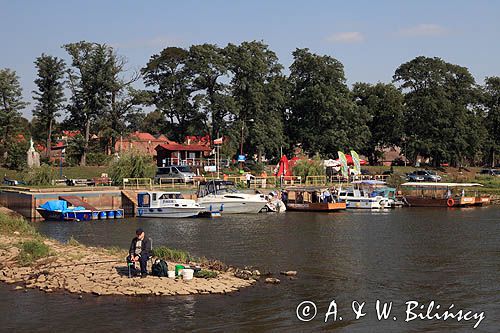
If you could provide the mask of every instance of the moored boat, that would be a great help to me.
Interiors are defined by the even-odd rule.
[[[481,205],[483,204],[483,198],[486,205],[489,201],[488,197],[482,197],[476,194],[467,194],[465,188],[479,187],[483,185],[476,183],[450,183],[408,182],[401,185],[407,193],[403,196],[409,206],[418,207],[463,207]]]
[[[290,188],[283,192],[282,199],[288,210],[299,211],[309,211],[328,212],[332,212],[346,209],[346,203],[336,201],[327,188],[309,188],[304,187],[302,188]]]
[[[141,217],[179,218],[192,217],[199,216],[197,215],[207,210],[202,206],[193,200],[189,199],[184,199],[180,192],[170,192],[149,191],[138,193],[138,202],[137,215]]]
[[[86,221],[92,219],[92,211],[85,208],[81,206],[68,206],[68,202],[64,200],[52,200],[48,201],[36,208],[37,212],[46,220],[51,221]]]
[[[207,211],[220,211],[224,214],[245,213],[260,213],[268,202],[263,194],[254,194],[242,193],[236,189],[234,182],[221,180],[209,180],[211,181],[201,182],[198,189],[197,196],[198,196],[197,203],[206,207]]]
[[[394,206],[395,200],[395,189],[381,190],[387,188],[387,187],[385,182],[376,180],[361,180],[352,182],[352,186],[343,189],[339,188],[337,196],[339,200],[345,202],[348,209],[377,209],[390,208]],[[394,196],[393,198],[389,196]]]

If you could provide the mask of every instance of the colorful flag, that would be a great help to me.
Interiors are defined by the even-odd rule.
[[[219,138],[214,140],[214,144],[217,145],[222,144],[223,142],[223,137],[221,137]]]
[[[353,161],[354,169],[356,173],[357,174],[361,174],[360,163],[360,159],[358,153],[353,150],[351,150],[351,156]]]
[[[341,165],[341,169],[343,177],[348,177],[348,170],[347,161],[346,157],[344,153],[340,151],[338,151],[339,161],[340,159]]]

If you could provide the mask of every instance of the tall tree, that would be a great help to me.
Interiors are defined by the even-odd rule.
[[[21,112],[29,103],[24,102],[22,96],[22,89],[15,71],[5,68],[0,70],[0,133],[2,142],[1,143],[2,147],[4,147],[8,140],[12,139],[11,137],[21,116]]]
[[[114,71],[115,56],[112,48],[108,45],[83,41],[75,43],[67,44],[62,47],[69,53],[72,60],[72,67],[68,72],[71,92],[72,90],[71,102],[68,108],[70,115],[70,119],[69,123],[73,124],[84,133],[84,147],[80,162],[81,166],[86,164],[86,156],[89,150],[89,142],[91,134],[91,125],[96,123],[97,119],[103,116],[108,108],[110,108],[110,96],[115,84]]]
[[[366,125],[368,117],[365,109],[358,109],[353,101],[349,90],[347,86],[342,63],[333,57],[313,54],[307,49],[296,49],[293,53],[294,61],[290,68],[291,72],[289,78],[291,89],[290,109],[287,115],[287,131],[293,143],[301,143],[305,151],[308,151],[311,155],[317,153],[330,158],[336,156],[338,150],[353,149],[359,149],[363,146],[369,135],[369,131]]]
[[[500,77],[497,76],[493,77],[487,77],[485,81],[484,92],[484,102],[487,114],[485,123],[488,132],[489,160],[493,168],[496,164],[497,157],[500,150]]]
[[[149,90],[150,98],[150,104],[155,105],[157,109],[163,113],[166,117],[173,129],[172,134],[175,140],[183,141],[186,135],[199,134],[207,130],[206,122],[207,120],[203,114],[199,112],[199,99],[191,98],[194,91],[193,84],[193,74],[191,69],[186,65],[189,57],[189,52],[184,49],[176,47],[167,47],[158,54],[153,55],[142,71],[146,86],[153,89]]]
[[[54,123],[57,117],[60,116],[60,111],[63,107],[65,101],[64,92],[64,78],[66,66],[64,60],[43,54],[34,61],[38,71],[38,78],[34,81],[38,88],[38,91],[33,91],[34,98],[37,102],[33,111],[33,116],[37,118],[38,123],[43,126],[46,136],[46,149],[47,157],[49,157],[51,152],[51,141]]]
[[[211,123],[211,134],[212,138],[218,137],[226,132],[228,123],[225,118],[233,112],[234,104],[232,97],[228,93],[228,86],[222,79],[228,75],[228,62],[224,50],[213,44],[203,44],[190,46],[187,65],[193,76],[193,87],[203,110],[207,115]]]
[[[468,123],[475,118],[473,107],[477,100],[477,90],[474,79],[467,68],[448,63],[437,57],[433,58],[420,56],[398,67],[393,77],[394,82],[398,82],[405,95],[405,131],[409,139],[408,148],[413,154],[414,162],[418,155],[432,158],[432,163],[436,166],[445,161],[455,165],[463,164],[471,139],[478,140]]]
[[[365,146],[361,151],[364,155],[368,157],[370,164],[376,165],[379,157],[382,153],[382,149],[388,147],[401,146],[401,139],[403,136],[403,124],[404,96],[394,85],[379,83],[373,85],[366,83],[355,83],[352,90],[354,99],[361,113],[370,115],[367,124],[370,131],[371,135]]]
[[[244,151],[252,154],[256,153],[259,161],[264,153],[269,157],[277,156],[284,141],[283,120],[283,115],[285,107],[285,79],[282,73],[283,66],[278,62],[278,56],[262,42],[253,41],[251,42],[244,42],[239,45],[229,44],[225,49],[231,73],[231,92],[235,101],[234,122],[232,135],[236,142],[243,141]],[[237,134],[241,131],[241,137]]]

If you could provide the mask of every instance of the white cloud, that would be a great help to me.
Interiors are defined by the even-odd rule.
[[[145,38],[126,41],[122,42],[114,43],[111,45],[116,48],[128,49],[149,48],[147,49],[154,48],[164,48],[170,46],[178,46],[182,44],[182,40],[178,38],[171,37],[165,36],[158,36],[151,38]]]
[[[445,28],[437,24],[420,24],[415,26],[403,29],[400,30],[398,34],[401,36],[412,37],[422,37],[420,36],[437,37],[447,35],[449,31]]]
[[[338,32],[340,33],[335,33],[326,38],[327,41],[333,43],[358,43],[364,41],[364,37],[362,33],[358,32]]]

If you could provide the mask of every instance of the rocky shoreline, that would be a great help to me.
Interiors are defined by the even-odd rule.
[[[21,266],[18,259],[20,251],[18,244],[33,239],[17,235],[0,235],[0,255],[3,259],[0,263],[0,281],[11,284],[17,284],[15,289],[39,289],[47,293],[61,291],[77,294],[84,294],[126,296],[147,296],[209,294],[226,294],[238,291],[242,288],[248,287],[256,283],[256,279],[236,277],[233,271],[218,272],[217,278],[196,278],[188,280],[149,276],[145,278],[129,278],[127,265],[124,259],[126,253],[114,253],[110,250],[80,245],[70,245],[47,239],[41,240],[50,248],[51,256],[40,259],[25,267]],[[173,268],[176,263],[168,262],[169,268]]]

